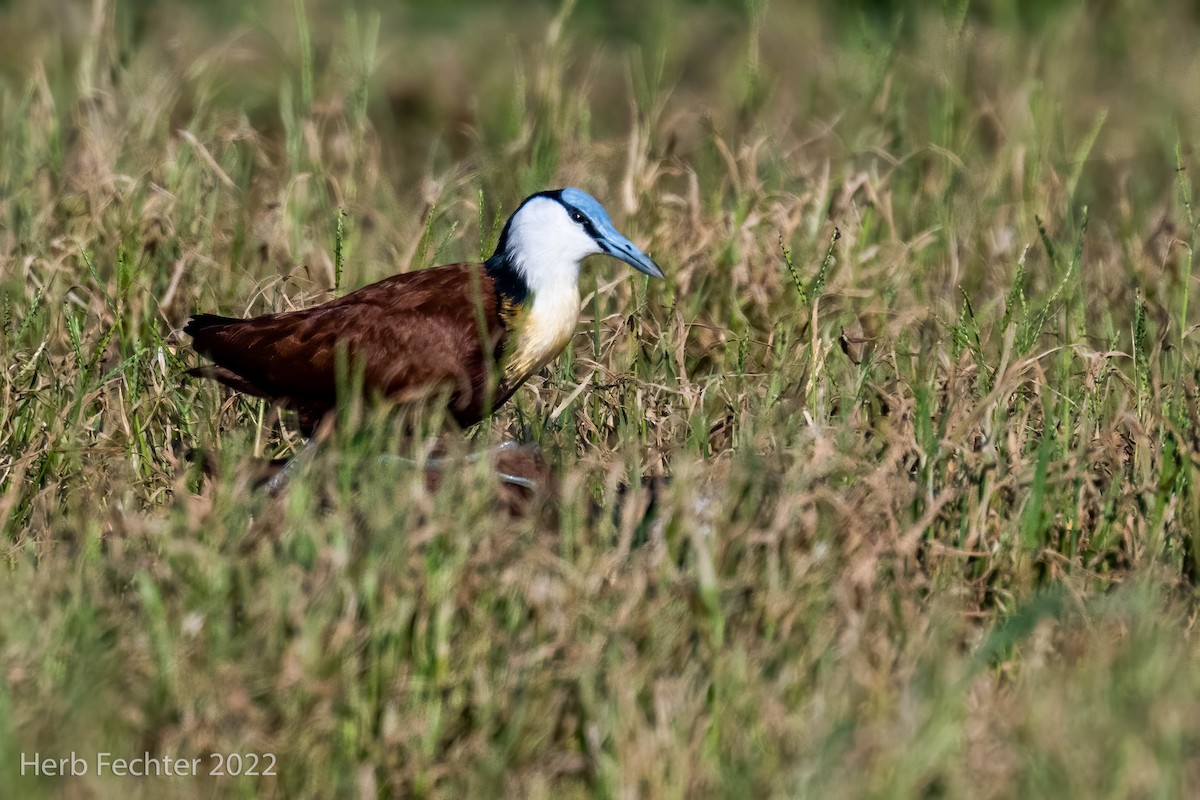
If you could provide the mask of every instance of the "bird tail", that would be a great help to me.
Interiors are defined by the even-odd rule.
[[[222,337],[229,333],[231,328],[244,324],[246,320],[212,314],[202,313],[191,316],[183,329],[184,333],[192,337],[194,351],[214,358],[220,347]],[[189,377],[215,380],[237,391],[255,395],[262,395],[262,391],[238,372],[220,363],[205,364],[186,370],[184,374]],[[215,360],[221,361],[218,355]]]
[[[196,344],[198,350],[203,350],[204,341],[211,338],[214,334],[219,334],[225,327],[243,322],[245,320],[206,313],[202,313],[191,316],[184,327],[183,332],[192,337]]]

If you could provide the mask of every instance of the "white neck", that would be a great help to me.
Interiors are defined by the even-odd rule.
[[[580,302],[578,280],[581,260],[600,249],[580,225],[572,221],[563,205],[549,198],[535,197],[524,204],[511,221],[505,243],[507,260],[524,281],[529,293],[520,319],[516,321],[515,342],[505,375],[511,380],[523,380],[553,358],[569,343],[578,322]]]
[[[570,341],[577,327],[580,311],[580,297],[577,284],[579,263],[542,263],[530,270],[518,260],[514,265],[525,281],[530,293],[516,326],[514,348],[505,370],[508,379],[520,382],[524,380],[556,356]]]

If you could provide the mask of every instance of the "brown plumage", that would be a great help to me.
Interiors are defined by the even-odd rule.
[[[336,404],[339,374],[349,375],[348,364],[361,371],[364,391],[401,405],[447,393],[452,417],[464,427],[479,421],[488,410],[501,404],[515,387],[498,386],[489,393],[488,383],[504,349],[506,326],[499,312],[501,303],[494,280],[481,265],[459,263],[393,276],[316,307],[240,320],[208,314],[194,315],[183,330],[192,337],[194,348],[215,362],[189,371],[196,376],[213,378],[235,390],[279,402],[298,412],[302,429],[309,433]]]

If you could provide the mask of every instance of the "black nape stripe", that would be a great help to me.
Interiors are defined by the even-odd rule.
[[[522,304],[530,293],[527,283],[502,249],[497,248],[497,252],[485,262],[485,270],[492,279],[494,284],[499,308],[503,308],[506,302],[518,306]]]

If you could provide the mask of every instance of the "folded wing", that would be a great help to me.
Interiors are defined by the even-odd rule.
[[[504,328],[496,310],[496,293],[481,265],[456,264],[391,277],[328,303],[308,309],[241,320],[207,314],[194,315],[183,330],[193,337],[194,348],[214,362],[191,371],[196,375],[215,379],[236,390],[274,400],[296,408],[303,418],[317,419],[335,407],[339,378],[361,369],[364,390],[398,403],[410,403],[448,391],[451,411],[462,425],[474,424],[486,411],[488,379],[503,345]]]

